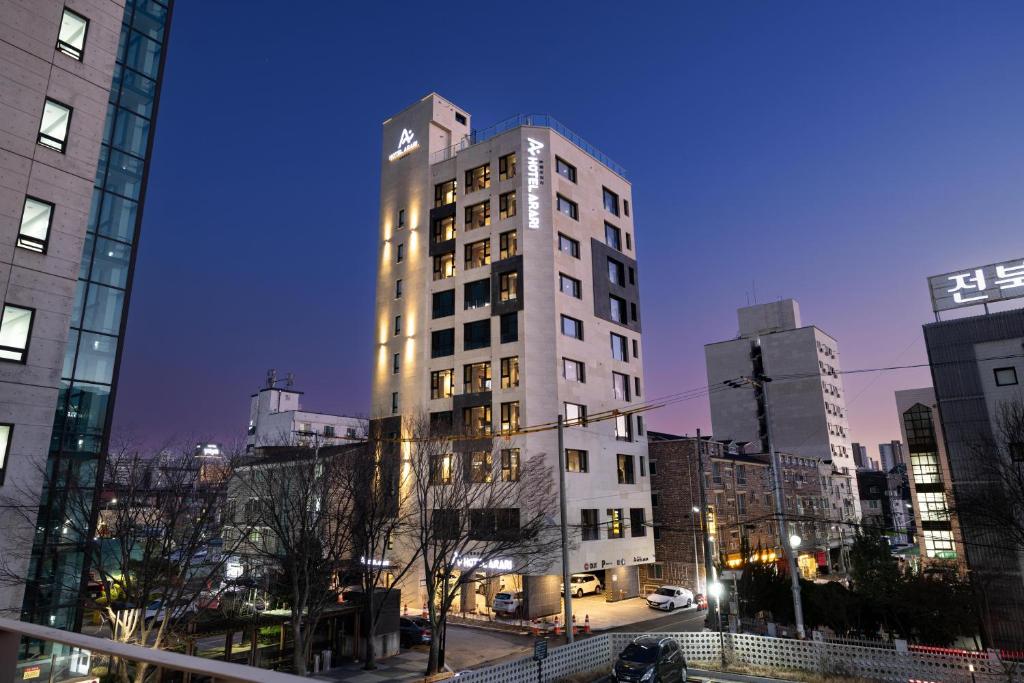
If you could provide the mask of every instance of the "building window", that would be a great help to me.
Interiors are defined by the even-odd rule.
[[[454,259],[455,255],[454,252],[447,252],[433,257],[433,280],[439,280],[454,277],[455,273]]]
[[[583,340],[583,323],[579,320],[562,314],[561,319],[561,326],[562,334],[579,340]]]
[[[631,537],[642,537],[646,536],[646,529],[645,510],[642,508],[630,508],[630,515]]]
[[[939,466],[937,454],[933,452],[925,452],[917,453],[911,452],[910,456],[911,464],[911,469],[915,484],[937,484],[942,482]]]
[[[612,295],[609,296],[610,315],[611,321],[622,324],[627,324],[626,311],[626,302],[622,298]]]
[[[641,397],[641,386],[639,377],[634,377],[634,397]]]
[[[737,493],[736,504],[737,502],[737,514],[741,515],[745,515],[747,513],[746,498],[746,493]]]
[[[447,435],[451,434],[453,426],[453,415],[452,411],[439,411],[429,413],[429,424],[430,434],[435,435]]]
[[[519,386],[519,365],[518,356],[502,358],[500,362],[501,376],[501,388],[505,389],[510,388],[514,388]]]
[[[565,426],[586,426],[587,422],[587,409],[585,405],[567,402],[564,402],[564,408]]]
[[[507,180],[516,177],[516,153],[511,153],[506,155],[499,157],[499,180]]]
[[[639,474],[642,478],[646,476],[645,465],[645,456],[640,455],[639,458]]]
[[[463,426],[466,434],[472,436],[477,436],[490,435],[492,431],[491,418],[491,405],[483,405],[463,408]]]
[[[559,232],[559,250],[575,258],[580,258],[580,246],[578,241],[567,236]]]
[[[712,480],[714,484],[721,485],[722,483],[721,465],[717,462],[712,462]]]
[[[39,144],[63,153],[66,151],[67,138],[72,109],[66,105],[46,98],[37,140]]]
[[[431,399],[440,399],[453,397],[453,389],[454,373],[453,368],[431,372]]]
[[[617,194],[606,188],[603,188],[603,203],[605,210],[617,216],[619,215],[619,198]]]
[[[465,225],[467,230],[484,227],[490,225],[491,220],[490,211],[490,200],[471,205],[465,208]]]
[[[456,111],[455,114],[455,119],[457,123],[464,125],[467,123],[467,119],[465,115],[461,113]]]
[[[567,295],[577,299],[581,298],[581,281],[570,276],[560,273],[559,276],[559,287],[560,291]]]
[[[747,485],[746,466],[741,464],[737,464],[735,468],[735,473],[736,481],[737,485]]]
[[[501,413],[501,431],[505,433],[517,432],[520,426],[519,415],[519,401],[503,402],[500,407]]]
[[[516,200],[516,192],[514,191],[499,195],[499,219],[506,219],[516,216],[517,209]]]
[[[925,542],[926,557],[930,558],[955,559],[956,553],[951,530],[932,530],[926,529],[923,531]]]
[[[598,509],[581,509],[581,537],[583,541],[590,541],[599,540],[600,536],[599,530],[600,528]]]
[[[657,461],[653,460],[650,460],[649,465],[649,471],[651,476],[657,476]]]
[[[402,316],[400,315],[394,316],[393,331],[393,335],[397,336],[401,334],[401,328],[402,322],[401,324]]]
[[[438,330],[431,332],[431,357],[435,358],[449,356],[454,354],[455,339],[454,328],[448,328],[450,329]]]
[[[405,227],[405,209],[399,209],[398,213],[397,228],[400,229]]]
[[[500,259],[505,259],[514,256],[518,253],[517,246],[517,232],[514,230],[505,232],[499,234]]]
[[[501,302],[512,301],[518,299],[518,272],[514,271],[501,273],[499,276],[499,297]]]
[[[635,322],[637,319],[637,306],[635,302],[630,302],[630,319]]]
[[[566,162],[566,161],[556,156],[556,172],[564,177],[573,183],[577,183],[577,168]]]
[[[430,485],[444,485],[452,483],[453,465],[454,456],[449,452],[444,454],[435,454],[430,456]]]
[[[488,361],[481,362],[464,365],[464,393],[469,394],[490,391],[492,378],[491,371],[491,363]]]
[[[651,495],[652,504],[652,508],[657,508],[660,504],[660,492],[652,492]],[[652,473],[653,475],[653,470]]]
[[[500,343],[509,343],[518,341],[518,318],[516,312],[500,315]]]
[[[12,424],[0,424],[0,486],[4,484],[6,469],[6,465],[9,457],[13,431],[14,427]]]
[[[470,350],[489,347],[491,343],[491,333],[490,318],[485,319],[464,324],[464,350]]]
[[[84,48],[89,22],[86,18],[65,8],[63,12],[56,48],[65,54],[79,61],[83,59]]]
[[[578,220],[578,204],[559,194],[557,197],[557,210],[575,220]]]
[[[622,251],[621,244],[621,233],[618,228],[608,223],[605,223],[605,244],[619,251]]]
[[[474,451],[470,453],[470,479],[471,483],[491,483],[493,479],[493,464],[492,453],[489,451]]]
[[[624,537],[623,530],[623,513],[622,509],[606,509],[606,513],[609,519],[607,527],[607,539],[618,539]]]
[[[391,414],[397,414],[399,409],[399,392],[392,392],[391,399]]]
[[[618,484],[635,484],[634,467],[634,459],[632,455],[622,454],[617,454],[617,464]]]
[[[1018,384],[1018,379],[1016,369],[1015,367],[1005,367],[994,369],[995,382],[997,386],[1008,386]]]
[[[392,370],[393,374],[398,374],[400,371],[400,353],[394,353],[393,356]]]
[[[918,492],[918,498],[919,506],[922,521],[947,522],[950,520],[950,516],[944,492]]]
[[[460,511],[457,509],[433,509],[431,516],[431,524],[433,537],[439,540],[454,540],[460,538]]]
[[[585,383],[585,365],[583,362],[574,360],[567,358],[562,358],[563,376],[566,380],[572,382]]]
[[[608,273],[609,281],[613,284],[621,286],[625,285],[624,265],[620,262],[609,257],[607,260]]]
[[[404,259],[404,243],[398,243],[396,247],[396,263],[401,263]]]
[[[625,362],[628,362],[628,349],[626,337],[615,333],[610,334],[612,354],[613,359]]]
[[[455,309],[455,289],[433,293],[432,298],[432,318],[435,319],[454,315]]]
[[[464,309],[466,310],[490,306],[490,278],[485,278],[480,280],[469,282],[464,285]]]
[[[402,280],[397,278],[395,285],[395,298],[399,300],[402,296]]]
[[[456,238],[455,218],[453,215],[433,220],[432,235],[432,239],[434,243],[440,243]]]
[[[634,339],[633,341],[632,339],[632,354],[634,358],[638,358],[638,341]]]
[[[615,419],[615,436],[616,440],[625,441],[632,441],[632,427],[630,415],[618,415]]]
[[[435,186],[435,200],[434,207],[436,208],[456,202],[456,180],[452,179],[436,185]]]
[[[614,372],[612,373],[613,387],[613,398],[617,400],[628,401],[630,400],[629,386],[629,376],[622,373]]]
[[[565,450],[566,468],[567,472],[584,473],[588,472],[588,452],[584,450],[567,448]]]
[[[466,184],[466,193],[468,194],[474,191],[489,188],[491,184],[490,179],[490,167],[488,163],[471,169],[465,172]]]
[[[32,197],[26,197],[18,236],[17,246],[23,248],[41,253],[46,253],[48,244],[48,236],[52,223],[54,205]]]
[[[501,481],[512,482],[519,481],[520,475],[520,450],[517,448],[501,449]]]

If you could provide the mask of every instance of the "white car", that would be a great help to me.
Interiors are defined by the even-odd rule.
[[[507,616],[519,616],[522,612],[524,600],[524,594],[521,592],[498,592],[493,599],[492,609],[495,613]]]
[[[678,607],[689,607],[693,604],[694,598],[693,593],[688,589],[676,586],[666,585],[646,597],[648,605],[653,608],[671,611]]]
[[[570,581],[572,588],[571,592],[574,597],[579,598],[586,594],[593,594],[600,593],[602,589],[602,585],[599,579],[595,576],[591,574],[575,574],[570,577]],[[563,595],[565,592],[564,583],[560,589]]]

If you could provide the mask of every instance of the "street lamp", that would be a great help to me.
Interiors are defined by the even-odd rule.
[[[789,538],[790,546],[794,549],[798,548],[802,541],[801,537],[797,534],[792,534]]]
[[[726,660],[724,642],[724,636],[721,609],[721,597],[723,593],[723,585],[716,579],[708,585],[708,593],[715,599],[718,627],[720,638],[720,643],[721,657],[723,669],[725,668]]]

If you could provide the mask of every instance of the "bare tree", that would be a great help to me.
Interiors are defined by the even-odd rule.
[[[360,449],[359,445],[325,447],[316,445],[309,447],[287,447],[254,458],[237,468],[230,494],[235,513],[232,534],[240,537],[241,554],[255,564],[254,570],[276,580],[289,604],[294,647],[293,660],[295,671],[302,675],[307,674],[315,630],[326,608],[334,601],[339,572],[352,555],[354,534],[350,451]]]
[[[231,463],[197,458],[191,444],[175,452],[165,451],[154,457],[144,457],[128,443],[106,456],[99,494],[94,480],[68,476],[60,492],[66,514],[59,531],[62,538],[78,544],[96,582],[81,603],[85,610],[100,614],[115,640],[161,649],[177,645],[188,624],[197,619],[199,597],[205,587],[222,576],[224,565],[234,548],[220,540],[221,518]],[[118,680],[142,682],[158,673],[144,664],[118,661],[115,668]],[[52,585],[47,589],[77,596],[81,591],[81,575],[54,575],[71,585]],[[7,575],[4,579],[26,579]],[[39,589],[30,583],[28,590]]]
[[[415,511],[415,544],[421,559],[426,586],[428,615],[433,630],[427,674],[437,673],[444,665],[443,647],[448,616],[463,587],[474,581],[474,571],[486,569],[491,575],[548,573],[560,544],[557,523],[557,495],[553,470],[543,452],[521,461],[519,448],[509,439],[492,437],[489,433],[454,435],[448,429],[432,426],[427,418],[416,418],[407,427],[412,496],[410,501]]]

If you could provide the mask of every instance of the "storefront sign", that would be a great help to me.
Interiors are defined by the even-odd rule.
[[[26,667],[23,671],[23,680],[27,680],[39,678],[41,673],[41,669],[40,666],[32,666]]]
[[[540,189],[544,182],[544,176],[543,161],[540,156],[540,151],[545,147],[544,143],[528,137],[526,182],[527,186],[527,228],[532,229],[539,229],[541,213],[540,198]]]
[[[364,566],[381,567],[390,567],[390,560],[386,559],[382,559],[372,558],[367,559],[365,556],[361,556],[360,560]]]
[[[942,311],[1024,297],[1024,258],[955,272],[928,277],[933,310],[937,313]]]
[[[415,139],[413,131],[403,128],[396,150],[390,154],[388,158],[389,162],[395,161],[409,154],[419,148],[419,141]]]

